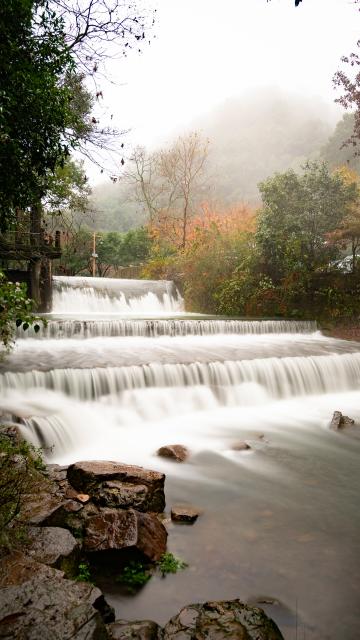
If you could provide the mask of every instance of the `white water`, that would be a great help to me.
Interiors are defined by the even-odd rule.
[[[72,277],[58,276],[54,278],[53,314],[98,314],[145,315],[150,316],[155,315],[184,313],[183,300],[171,281],[158,282],[141,280],[125,280],[82,277]]]
[[[244,335],[284,333],[311,333],[316,331],[316,323],[308,321],[274,320],[240,320],[208,319],[176,320],[170,319],[164,320],[156,319],[150,320],[126,319],[96,320],[62,320],[48,320],[47,325],[41,327],[40,331],[36,334],[31,326],[26,332],[20,327],[17,332],[17,338],[55,339],[66,338],[116,337],[133,336],[156,337],[165,335],[176,336],[227,334],[240,334]]]
[[[20,341],[0,373],[0,410],[20,418],[23,432],[35,444],[51,448],[48,459],[65,464],[80,459],[115,459],[166,471],[168,508],[175,501],[195,502],[204,512],[189,534],[181,527],[170,529],[170,549],[190,562],[190,570],[164,581],[154,579],[135,599],[125,601],[112,585],[107,595],[120,617],[126,607],[126,618],[166,620],[187,602],[238,597],[254,601],[259,594],[283,600],[292,614],[285,616],[274,606],[267,611],[278,621],[287,640],[331,640],[357,640],[360,634],[358,574],[360,570],[359,460],[360,450],[360,344],[326,338],[317,331],[315,323],[184,318],[144,320],[145,316],[183,313],[182,301],[170,283],[58,278],[54,312],[68,318],[53,319],[39,335]],[[187,463],[177,465],[155,456],[159,446],[174,443],[184,444],[192,452]],[[355,419],[359,425],[335,434],[328,427],[334,410],[339,410]],[[252,446],[250,452],[233,451],[233,445],[244,440]],[[125,319],[137,308],[142,318]],[[108,319],[116,309],[119,315]]]

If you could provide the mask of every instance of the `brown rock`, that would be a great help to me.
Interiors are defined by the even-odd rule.
[[[59,510],[61,510],[65,502],[61,497],[45,492],[39,492],[41,493],[29,495],[23,505],[21,512],[21,519],[31,525],[45,525],[50,518]]]
[[[95,499],[98,504],[108,506],[106,507],[133,508],[142,511],[148,510],[145,506],[151,504],[151,494],[149,487],[140,484],[126,483],[115,480],[113,481],[106,481],[101,484],[96,495]]]
[[[162,636],[161,629],[158,624],[152,621],[144,620],[146,621],[131,621],[119,620],[114,623],[110,624],[107,628],[110,640],[128,640],[132,639],[141,640],[161,640]]]
[[[237,600],[231,601],[209,602],[202,604],[191,604],[184,608],[165,625],[163,632],[163,640],[189,640],[206,638],[210,640],[224,640],[225,638],[241,640],[284,640],[280,631],[274,622],[266,616],[262,609],[248,606]]]
[[[63,572],[34,561],[19,553],[6,556],[0,563],[0,584],[2,588],[0,602],[0,637],[5,638],[15,638],[31,640],[107,640],[108,636],[100,611],[105,610],[109,619],[108,609],[100,590],[87,583],[79,583],[63,578]]]
[[[231,448],[232,450],[237,451],[243,451],[251,449],[250,445],[248,444],[244,441],[241,441],[234,443]]]
[[[116,550],[121,551],[138,551],[150,561],[158,561],[166,549],[167,533],[165,527],[154,514],[145,514],[134,510],[102,509],[99,514],[88,519],[85,526],[84,549],[89,552]]]
[[[68,468],[67,477],[70,483],[78,492],[90,494],[95,502],[104,506],[127,508],[135,505],[138,511],[147,511],[162,512],[165,505],[164,485],[165,475],[157,472],[144,469],[140,467],[113,462],[91,461],[75,463]]]
[[[185,523],[192,524],[196,521],[199,515],[199,511],[194,508],[190,506],[182,505],[174,505],[171,510],[171,519],[176,522],[181,522]]]
[[[34,560],[58,569],[62,570],[68,578],[76,575],[79,557],[79,546],[76,540],[68,530],[57,527],[32,527],[28,529],[29,542],[26,549],[27,555]]]
[[[168,445],[162,447],[158,449],[157,454],[159,456],[169,458],[177,462],[183,462],[188,458],[189,454],[189,450],[185,446],[178,444]]]

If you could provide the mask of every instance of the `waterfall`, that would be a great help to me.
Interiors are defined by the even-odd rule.
[[[53,278],[54,286],[52,313],[57,314],[127,314],[136,314],[145,315],[183,313],[183,300],[171,281],[154,281],[101,278],[57,276]]]
[[[358,388],[360,381],[360,353],[338,355],[305,357],[268,358],[251,360],[182,364],[162,364],[157,362],[144,365],[83,369],[53,369],[49,371],[7,372],[0,375],[0,392],[10,389],[23,390],[37,387],[55,390],[85,400],[97,399],[108,394],[116,394],[127,389],[145,388],[178,387],[201,385],[212,387],[237,386],[247,382],[254,382],[264,387],[271,396],[277,398],[308,394],[324,393]]]
[[[101,320],[62,320],[49,320],[46,326],[42,326],[39,332],[35,333],[31,326],[26,332],[20,327],[17,331],[17,338],[58,339],[67,338],[116,337],[144,336],[149,337],[170,336],[206,335],[221,334],[237,334],[246,335],[259,334],[288,333],[303,334],[315,332],[317,328],[316,322],[312,321],[278,320],[243,320],[221,319],[163,320],[159,319],[147,320],[134,319],[130,320],[123,319]]]
[[[271,615],[284,610],[287,619],[295,601],[310,622],[303,635],[310,638],[341,638],[345,628],[350,640],[357,638],[358,572],[360,516],[358,510],[360,439],[360,343],[324,337],[312,321],[209,317],[185,313],[182,299],[172,282],[55,277],[54,308],[39,332],[18,330],[21,337],[10,354],[0,362],[0,412],[6,421],[15,421],[26,439],[43,449],[47,461],[65,465],[80,460],[115,460],[165,472],[167,508],[180,501],[198,506],[204,514],[187,537],[182,527],[171,529],[172,549],[178,548],[191,567],[191,579],[176,579],[159,592],[161,580],[152,580],[146,588],[146,597],[126,598],[126,610],[133,619],[153,618],[154,600],[172,612],[175,598],[183,603],[239,595],[239,579],[241,575],[241,596],[250,599],[256,594],[274,596],[285,604],[271,607]],[[161,446],[180,443],[189,449],[189,459],[180,465],[156,455]],[[328,429],[334,410],[354,418],[356,424],[335,432]],[[112,584],[111,602],[125,610],[121,597]],[[294,637],[294,629],[285,628],[284,637]],[[320,606],[313,593],[322,593]]]

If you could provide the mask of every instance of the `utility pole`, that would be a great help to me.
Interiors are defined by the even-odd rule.
[[[96,233],[94,230],[93,235],[93,251],[91,256],[92,260],[92,276],[95,277],[96,273],[96,259],[98,258],[98,254],[96,252]]]

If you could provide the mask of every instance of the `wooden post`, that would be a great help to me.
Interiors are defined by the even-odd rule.
[[[40,312],[50,312],[52,307],[52,293],[53,289],[52,284],[52,266],[50,258],[43,257],[41,261],[40,276],[40,304],[38,310]]]
[[[29,262],[28,269],[29,275],[30,293],[29,291],[30,296],[34,301],[36,311],[40,310],[41,304],[40,282],[41,258],[31,258]]]
[[[92,262],[92,276],[95,277],[96,273],[96,260],[97,256],[96,251],[96,233],[94,230],[93,235],[93,243]]]

